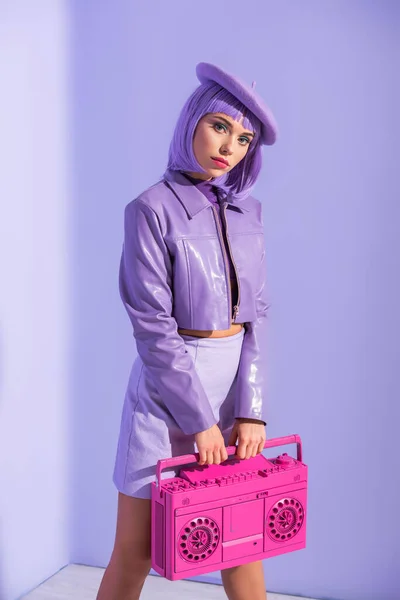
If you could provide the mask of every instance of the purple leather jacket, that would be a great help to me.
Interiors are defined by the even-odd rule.
[[[239,287],[237,308],[232,308],[228,264],[221,227],[216,210],[203,194],[178,171],[167,171],[162,180],[149,188],[126,206],[124,218],[124,240],[120,268],[120,294],[132,323],[138,353],[153,378],[156,387],[166,406],[184,434],[192,434],[205,430],[216,423],[210,404],[182,339],[177,332],[177,328],[206,330],[229,329],[233,314],[235,322],[246,324],[240,361],[235,383],[235,417],[259,419],[266,422],[265,405],[265,386],[266,358],[264,346],[267,336],[267,307],[264,237],[260,202],[251,196],[236,202],[228,195],[223,196],[220,212],[226,224],[228,238]]]

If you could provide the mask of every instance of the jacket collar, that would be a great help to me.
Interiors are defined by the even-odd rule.
[[[167,169],[163,177],[169,186],[183,205],[190,218],[192,218],[206,208],[210,207],[210,202],[183,174],[178,171]],[[247,208],[239,206],[237,202],[235,203],[231,195],[227,195],[223,201],[228,204],[228,208],[233,208],[241,213],[249,211]]]

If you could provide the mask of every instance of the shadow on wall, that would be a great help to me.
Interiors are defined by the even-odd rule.
[[[0,600],[5,600],[4,584],[4,580],[3,573],[4,573],[3,568],[3,564],[2,559],[4,550],[2,538],[1,533],[1,529],[0,531]]]
[[[121,410],[134,344],[119,296],[118,273],[123,236],[123,208],[132,198],[131,180],[132,142],[134,136],[130,119],[134,104],[131,47],[131,2],[122,2],[118,12],[112,3],[103,3],[98,11],[90,1],[87,5],[75,1],[71,2],[71,38],[69,42],[71,66],[70,97],[72,148],[72,201],[69,207],[69,242],[72,332],[71,341],[70,438],[71,442],[69,500],[71,511],[70,534],[71,562],[104,567],[108,561],[115,530],[116,492],[112,482],[112,476]],[[121,348],[121,336],[126,332],[127,348]]]
[[[3,559],[5,551],[5,547],[3,537],[2,528],[1,513],[0,516],[0,600],[5,600],[4,579],[4,570]],[[2,339],[0,333],[0,413],[1,415],[2,401],[2,394],[3,390],[2,386],[3,378],[3,364]],[[2,477],[0,472],[0,482]]]
[[[4,583],[4,572],[3,563],[4,549],[3,538],[2,534],[1,523],[0,524],[0,600],[5,600]]]

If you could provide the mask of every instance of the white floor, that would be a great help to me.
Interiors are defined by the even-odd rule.
[[[25,600],[95,600],[97,591],[105,569],[76,565],[69,565],[24,597]],[[201,598],[205,600],[227,600],[222,586],[188,581],[180,581],[172,582],[163,578],[151,575],[147,578],[140,600],[177,600],[181,598],[187,600],[197,600]],[[299,597],[268,593],[268,600],[299,600]],[[301,600],[313,600],[302,597]]]

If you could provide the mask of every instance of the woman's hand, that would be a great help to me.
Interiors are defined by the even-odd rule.
[[[215,424],[210,428],[204,431],[195,434],[195,440],[200,456],[198,464],[202,465],[207,464],[219,464],[227,459],[228,457],[223,436],[219,427]]]
[[[236,420],[231,432],[228,445],[231,446],[235,445],[237,440],[238,440],[237,456],[241,459],[247,459],[255,456],[263,451],[266,438],[265,426],[263,422],[252,419],[240,418]]]

